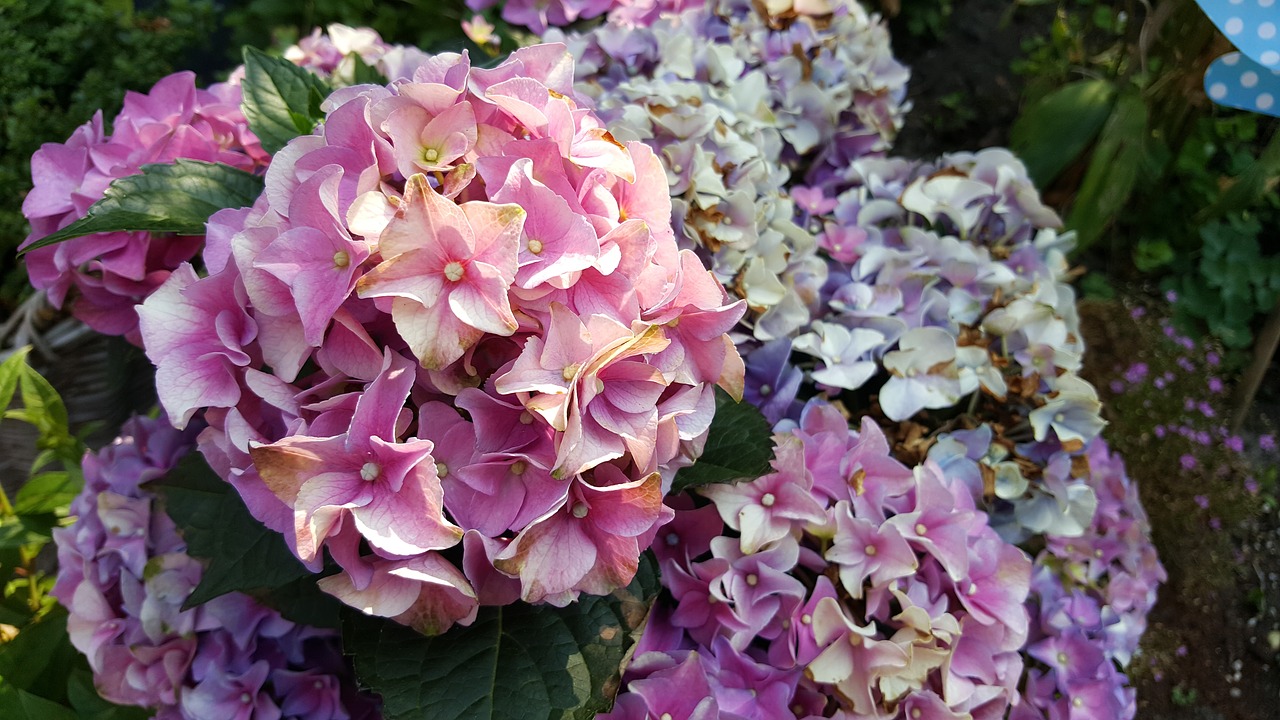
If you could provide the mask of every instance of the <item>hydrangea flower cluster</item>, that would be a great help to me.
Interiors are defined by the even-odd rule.
[[[714,413],[714,384],[740,396],[744,365],[727,334],[743,313],[691,252],[676,248],[665,174],[656,155],[641,143],[620,144],[573,96],[573,61],[561,45],[524,47],[495,69],[472,68],[467,55],[438,54],[404,82],[339,90],[325,102],[326,119],[316,134],[294,139],[274,157],[257,205],[214,215],[204,256],[207,278],[183,265],[139,310],[146,351],[158,368],[157,389],[169,417],[181,426],[201,411],[210,425],[199,440],[206,459],[241,492],[253,515],[280,532],[303,561],[318,569],[326,548],[343,571],[320,581],[323,588],[352,605],[432,634],[473,618],[479,605],[515,601],[568,603],[583,591],[600,595],[631,581],[641,552],[670,513],[661,500],[675,470],[696,456]],[[461,549],[460,567],[441,552]]]
[[[33,188],[23,201],[23,213],[33,228],[23,247],[82,218],[113,180],[138,173],[143,164],[168,163],[183,158],[219,163],[254,172],[269,162],[240,109],[241,95],[239,84],[217,83],[204,90],[196,88],[194,72],[178,72],[159,81],[146,95],[129,91],[107,134],[100,111],[64,143],[46,143],[32,157]],[[94,329],[107,335],[121,335],[140,345],[134,306],[156,289],[180,263],[194,258],[204,238],[156,235],[146,232],[116,232],[89,235],[31,251],[25,258],[32,286],[45,292],[55,308],[70,301],[73,315]]]
[[[1032,575],[1030,605],[1034,617],[1026,655],[1038,662],[1030,663],[1022,705],[1014,720],[1110,717],[1131,720],[1136,714],[1135,696],[1122,671],[1131,661],[1147,623],[1147,616],[1155,603],[1157,586],[1168,578],[1156,555],[1145,511],[1118,455],[1111,453],[1103,440],[1091,441],[1082,455],[1089,467],[1088,482],[1099,498],[1098,509],[1085,533],[1067,538],[1048,534],[1046,547],[1036,559]]]
[[[704,0],[507,0],[502,3],[501,17],[508,23],[525,27],[538,34],[542,34],[550,27],[565,27],[579,20],[592,19],[608,13],[610,21],[635,26],[647,26],[664,14],[677,13],[700,5]],[[485,10],[498,4],[499,0],[467,0],[467,6],[475,11]]]
[[[797,205],[807,210],[816,190],[799,188],[794,199],[786,188],[811,164],[844,163],[868,153],[882,151],[900,126],[907,71],[892,56],[884,27],[853,2],[757,7],[749,3],[713,2],[681,14],[667,14],[645,29],[615,20],[567,40],[578,62],[579,86],[618,137],[643,141],[663,157],[668,172],[677,236],[688,246],[701,248],[718,279],[747,301],[752,311],[748,323],[754,337],[765,340],[790,335],[810,319],[827,273],[811,233],[796,224]]]
[[[114,444],[84,458],[85,487],[71,507],[77,522],[54,531],[60,570],[53,593],[69,611],[68,630],[72,642],[88,659],[98,693],[114,703],[152,708],[158,718],[178,720],[305,718],[309,720],[342,720],[377,717],[376,703],[368,696],[359,694],[350,671],[344,663],[337,632],[296,625],[248,597],[233,592],[186,611],[181,606],[200,581],[203,566],[189,555],[173,523],[142,484],[165,475],[192,448],[194,431],[177,432],[163,422],[134,417]]]
[[[806,406],[799,422],[784,421],[776,428],[774,472],[751,482],[703,488],[710,505],[683,507],[655,542],[670,600],[659,600],[628,672],[629,686],[607,718],[614,720],[671,717],[729,718],[828,717],[938,718],[967,717],[1001,718],[1016,700],[1023,666],[1019,653],[1028,635],[1027,595],[1032,561],[1024,552],[1000,539],[976,508],[967,487],[930,462],[910,468],[895,460],[883,431],[867,417],[855,433],[835,406],[817,399]]]
[[[1003,498],[1023,508],[1010,517],[1025,519],[1028,533],[1046,532],[1053,517],[1077,517],[1077,533],[1093,512],[1093,497],[1081,483],[1039,481],[1049,455],[1058,451],[1077,452],[1102,429],[1101,406],[1094,388],[1077,376],[1083,349],[1064,253],[1071,237],[1056,234],[1060,221],[1040,201],[1021,163],[1005,150],[950,155],[931,165],[896,159],[865,158],[849,166],[829,214],[807,216],[830,265],[825,286],[812,290],[823,299],[822,311],[796,339],[779,338],[749,352],[745,395],[775,419],[794,413],[804,375],[789,363],[792,349],[815,359],[808,377],[829,394],[875,387],[879,410],[891,421],[907,421],[921,411],[952,408],[968,397],[972,416],[1002,422],[1001,437],[959,441],[941,461],[967,455],[968,471],[984,489],[996,463],[1007,476]],[[1031,441],[1019,466],[1011,454],[1017,444]],[[1001,528],[1007,540],[1016,542],[1027,537]],[[990,450],[1001,455],[978,465]]]
[[[311,34],[285,50],[283,57],[296,65],[307,69],[337,85],[348,86],[356,83],[356,59],[373,68],[386,79],[410,78],[414,70],[431,57],[417,47],[388,44],[374,29],[366,27],[354,28],[338,23],[332,23],[324,30],[316,27]]]

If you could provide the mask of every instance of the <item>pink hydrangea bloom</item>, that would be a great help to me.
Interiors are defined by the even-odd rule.
[[[170,163],[181,158],[221,163],[248,171],[259,169],[269,161],[240,111],[240,88],[237,84],[221,83],[204,90],[195,87],[195,73],[180,72],[160,80],[147,94],[127,93],[122,110],[111,123],[112,134],[105,133],[100,112],[62,144],[46,143],[32,158],[33,188],[23,202],[23,213],[33,229],[22,245],[28,245],[82,218],[113,180],[138,173],[143,164]],[[136,344],[141,343],[133,308],[158,287],[179,264],[196,256],[203,239],[137,232],[114,232],[84,236],[32,251],[25,258],[32,285],[45,293],[57,308],[69,302],[74,315],[101,333],[124,336]]]
[[[672,514],[660,501],[676,470],[697,455],[713,414],[713,385],[741,396],[744,364],[726,334],[744,313],[692,254],[676,247],[662,162],[643,144],[617,142],[573,93],[572,61],[561,45],[522,48],[494,69],[473,68],[467,55],[443,54],[426,59],[408,80],[339,90],[326,102],[327,118],[314,135],[295,138],[274,157],[256,206],[216,216],[217,242],[208,245],[204,279],[184,268],[142,307],[144,344],[159,369],[161,403],[176,422],[203,412],[209,424],[200,445],[213,466],[242,493],[250,510],[314,567],[328,551],[344,570],[321,585],[349,604],[432,633],[472,620],[479,605],[524,600],[566,604],[582,592],[607,593],[632,579],[641,553]]]

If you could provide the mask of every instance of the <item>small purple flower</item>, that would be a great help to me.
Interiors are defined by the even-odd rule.
[[[778,338],[767,343],[746,355],[744,400],[759,408],[771,424],[785,417],[794,402],[804,376],[803,372],[790,363],[791,341],[787,338]]]
[[[1195,368],[1193,363],[1186,356],[1181,356],[1177,358],[1177,365],[1187,372],[1193,372]],[[1184,338],[1180,338],[1179,342],[1186,339]]]
[[[1114,394],[1121,394],[1124,389],[1124,385],[1122,381],[1118,380],[1112,380],[1109,386],[1111,390]]]
[[[1135,319],[1140,319],[1146,315],[1146,309],[1142,307],[1135,307],[1130,311],[1131,318]]]
[[[1220,518],[1216,517],[1212,517],[1209,521],[1209,525],[1212,530],[1216,531],[1220,531],[1222,526]]]
[[[1157,425],[1153,431],[1157,438],[1164,438],[1166,434],[1166,428],[1162,425]]]
[[[1149,373],[1149,368],[1147,364],[1142,362],[1133,363],[1125,372],[1124,379],[1131,384],[1135,384],[1145,379]]]
[[[1206,359],[1207,363],[1211,366],[1216,367],[1220,364],[1221,360],[1219,354],[1213,351],[1211,351],[1206,354]]]
[[[1243,438],[1237,435],[1233,435],[1225,439],[1224,445],[1235,453],[1242,453],[1244,448],[1243,442]]]
[[[1162,378],[1156,378],[1154,384],[1157,389],[1162,389],[1166,386],[1166,381]]]
[[[1197,467],[1198,463],[1195,457],[1189,454],[1183,454],[1180,458],[1180,464],[1184,470],[1191,470]]]
[[[1201,414],[1208,418],[1212,418],[1216,416],[1216,412],[1208,402],[1200,401],[1196,406]]]
[[[1245,489],[1252,495],[1256,495],[1259,490],[1259,485],[1256,479],[1252,477],[1247,477],[1244,483]]]
[[[1210,503],[1209,499],[1206,495],[1200,494],[1193,497],[1197,505],[1202,509],[1208,509]]]
[[[1211,393],[1218,394],[1224,391],[1224,386],[1220,378],[1214,377],[1210,377],[1208,381],[1208,387]]]
[[[1173,290],[1168,290],[1165,294],[1165,299],[1171,303],[1176,302],[1178,298],[1178,294]]]
[[[1261,450],[1268,451],[1274,451],[1277,446],[1275,436],[1271,434],[1266,434],[1259,437],[1258,441],[1258,445]]]

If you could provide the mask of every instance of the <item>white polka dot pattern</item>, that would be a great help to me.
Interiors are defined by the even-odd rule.
[[[1205,91],[1214,102],[1226,106],[1280,117],[1280,108],[1276,108],[1276,99],[1280,97],[1280,70],[1271,70],[1238,53],[1233,53],[1215,60],[1210,66],[1205,77]],[[1247,2],[1256,0],[1243,0]]]
[[[1223,34],[1247,57],[1263,65],[1280,70],[1280,6],[1276,6],[1276,0],[1197,0],[1199,5]]]

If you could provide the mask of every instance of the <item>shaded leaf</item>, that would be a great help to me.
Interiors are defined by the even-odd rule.
[[[772,429],[758,409],[749,403],[734,401],[725,391],[716,387],[716,413],[711,425],[703,453],[692,466],[680,469],[675,476],[672,489],[673,493],[704,485],[756,478],[768,473],[773,455]]]
[[[323,627],[337,629],[341,627],[341,611],[344,606],[342,602],[320,590],[316,581],[330,572],[302,577],[270,590],[257,596],[263,603],[279,611],[283,617],[297,623],[314,627]]]
[[[1175,252],[1166,240],[1157,240],[1143,239],[1138,242],[1133,255],[1135,266],[1140,270],[1146,272],[1152,271],[1169,264],[1175,259]]]
[[[656,564],[648,555],[630,586],[606,597],[586,596],[564,608],[522,604],[482,608],[475,622],[469,627],[455,627],[441,636],[429,637],[386,619],[366,616],[348,609],[344,621],[344,646],[353,657],[361,684],[382,695],[386,720],[498,720],[589,719],[609,709],[620,686],[622,667],[658,591]]]
[[[330,91],[329,87],[316,76],[284,59],[272,57],[254,48],[246,47],[244,51],[245,77],[242,82],[243,110],[251,129],[258,137],[264,150],[274,155],[292,138],[313,132],[317,123],[324,118],[319,106]]]
[[[60,606],[56,606],[38,620],[27,625],[11,640],[0,646],[0,676],[6,684],[18,689],[37,691],[42,681],[57,680],[55,684],[60,689],[71,663],[78,655],[71,645],[66,631],[67,611]]]
[[[23,249],[23,253],[65,240],[95,233],[125,231],[143,231],[184,235],[204,235],[207,218],[220,209],[251,206],[263,189],[263,178],[229,166],[188,159],[179,159],[171,163],[143,165],[140,173],[113,180],[100,200],[90,207],[85,217]]]
[[[0,549],[15,548],[36,544],[43,544],[49,542],[52,538],[51,534],[54,523],[53,515],[28,515],[0,518]]]
[[[205,571],[199,584],[183,605],[185,610],[229,592],[265,593],[312,574],[291,552],[280,534],[267,528],[250,514],[235,489],[215,474],[198,453],[190,453],[166,476],[147,485],[163,496],[166,510],[187,542],[187,553],[205,562]]]
[[[358,53],[351,53],[348,57],[352,58],[354,64],[353,77],[353,84],[357,85],[362,84],[369,84],[386,85],[388,81],[377,69],[363,60]]]
[[[1031,177],[1038,187],[1045,188],[1087,149],[1097,136],[1111,113],[1116,94],[1114,85],[1110,81],[1099,79],[1086,79],[1067,84],[1044,96],[1023,111],[1010,130],[1010,145],[1026,166]]]
[[[70,708],[24,690],[12,687],[0,682],[0,716],[8,720],[80,720],[76,712]]]
[[[1077,232],[1077,252],[1082,251],[1095,242],[1126,204],[1146,163],[1146,146],[1148,110],[1139,91],[1133,89],[1119,95],[1111,114],[1101,132],[1087,171],[1066,222],[1067,227]]]

